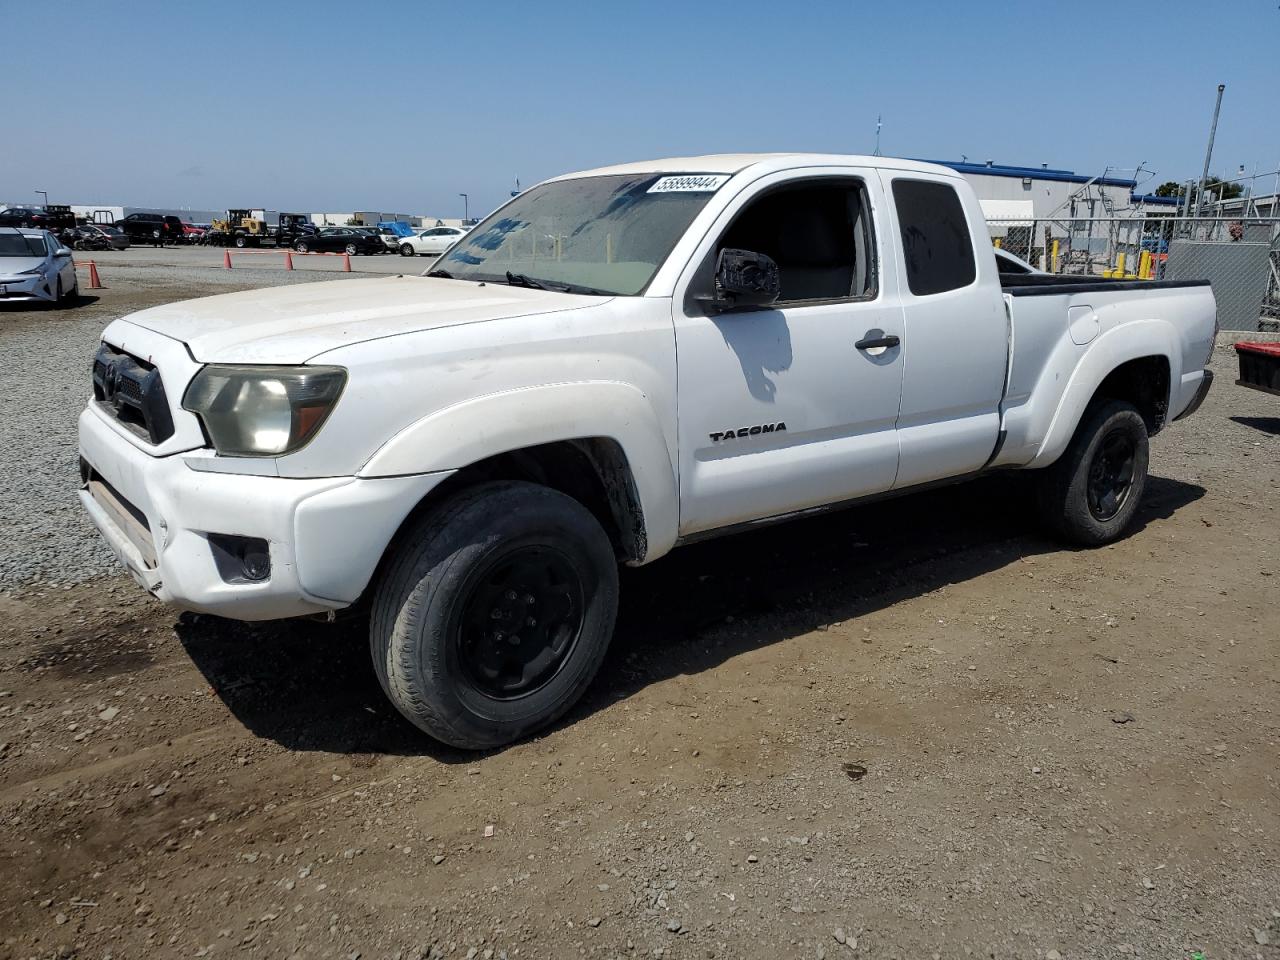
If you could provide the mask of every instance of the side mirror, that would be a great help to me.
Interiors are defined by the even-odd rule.
[[[59,248],[56,253],[55,256],[59,258],[68,258],[73,255],[72,251],[68,248],[64,246]]]
[[[776,302],[780,294],[780,276],[777,264],[766,255],[746,250],[727,248],[720,251],[715,274],[715,290],[712,296],[699,298],[706,306],[718,311],[767,306]]]

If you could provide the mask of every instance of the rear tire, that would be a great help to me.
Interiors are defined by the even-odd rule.
[[[234,245],[238,248],[244,248],[247,246],[248,242],[245,236],[241,235],[237,235],[234,240]]]
[[[442,742],[465,749],[487,749],[510,743],[557,720],[578,700],[596,675],[612,636],[617,607],[618,571],[610,541],[592,514],[572,498],[551,489],[524,482],[494,482],[463,491],[413,522],[395,545],[374,592],[370,631],[371,654],[380,683],[396,708],[415,725]]]
[[[358,251],[357,245],[353,243],[348,243],[345,247],[345,253],[349,255],[357,255]]]
[[[1145,488],[1149,461],[1149,441],[1145,421],[1133,405],[1120,401],[1104,401],[1088,409],[1069,445],[1058,461],[1043,472],[1038,493],[1038,505],[1043,523],[1066,542],[1090,547],[1101,546],[1120,538],[1132,522]]]
[[[308,252],[308,245],[306,241],[298,241],[295,245],[296,252],[304,254]]]

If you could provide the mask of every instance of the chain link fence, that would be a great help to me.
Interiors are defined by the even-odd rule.
[[[1280,218],[1136,216],[1102,218],[1034,220],[993,219],[986,221],[993,244],[1039,269],[1052,273],[1140,280],[1175,279],[1208,279],[1213,286],[1222,328],[1240,330],[1280,330]]]

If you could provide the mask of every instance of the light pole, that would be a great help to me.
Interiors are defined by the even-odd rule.
[[[47,208],[48,204],[47,199],[47,192],[40,190],[36,190],[32,192],[42,195],[44,201],[43,206]]]
[[[1218,84],[1214,111],[1211,125],[1203,170],[1199,185],[1200,195],[1196,207],[1196,217],[1200,216],[1210,165],[1222,99],[1226,84]]]
[[[460,193],[459,196],[463,198],[464,202],[464,224],[469,218],[469,203],[468,194],[464,193]]]

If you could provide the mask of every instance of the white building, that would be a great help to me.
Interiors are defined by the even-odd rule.
[[[988,219],[1030,221],[1057,219],[1074,219],[1128,216],[1136,205],[1133,192],[1137,183],[1131,179],[1101,175],[1088,176],[1068,170],[1049,168],[1047,164],[1036,167],[997,165],[992,160],[982,164],[963,161],[932,161],[951,168],[964,175],[976,192]]]

